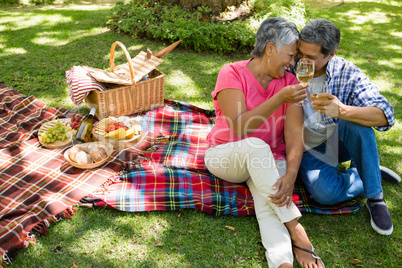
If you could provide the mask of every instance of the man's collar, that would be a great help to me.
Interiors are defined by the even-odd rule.
[[[337,58],[336,54],[327,64],[326,69],[326,73],[329,78],[332,78],[332,75],[334,72],[335,67],[337,59]]]

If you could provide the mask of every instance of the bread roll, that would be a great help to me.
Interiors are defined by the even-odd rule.
[[[90,156],[91,155],[88,155],[85,151],[81,151],[77,153],[75,157],[76,157],[76,162],[80,164],[92,164],[93,162],[93,161]]]
[[[83,151],[83,149],[77,146],[72,147],[69,151],[69,154],[68,155],[70,159],[71,160],[75,162],[77,162],[76,156],[79,152]]]
[[[107,159],[108,154],[106,149],[105,146],[101,145],[97,146],[91,147],[89,152],[90,156],[93,160],[93,161],[98,162],[104,160],[106,157]]]

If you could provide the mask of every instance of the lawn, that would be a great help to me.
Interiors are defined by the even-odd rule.
[[[129,213],[101,208],[92,209],[80,207],[73,217],[52,225],[48,236],[37,238],[36,245],[20,251],[14,262],[14,267],[98,267],[266,267],[264,250],[260,239],[257,222],[254,216],[245,217],[227,216],[215,217],[191,209],[167,212],[161,211],[138,213]],[[110,45],[117,40],[125,44],[132,56],[149,48],[155,52],[170,44],[157,41],[140,39],[109,31],[102,23],[112,5],[103,4],[59,7],[28,8],[0,7],[0,82],[26,95],[34,95],[49,106],[60,106],[76,111],[86,112],[86,108],[74,106],[68,96],[68,87],[65,81],[65,72],[75,65],[86,65],[99,68],[108,68]],[[314,16],[330,19],[342,30],[342,41],[338,54],[353,62],[365,72],[395,108],[396,125],[389,132],[377,133],[381,164],[402,174],[402,102],[401,82],[402,74],[402,48],[401,1],[350,1],[343,5],[330,9],[314,10]],[[402,263],[401,245],[402,241],[402,209],[401,186],[383,182],[384,192],[394,223],[394,233],[390,236],[380,236],[370,227],[369,214],[365,207],[355,215],[321,215],[305,213],[300,221],[305,227],[318,253],[328,267],[400,267]],[[203,108],[212,109],[211,93],[219,70],[226,63],[249,58],[247,53],[223,55],[186,51],[179,46],[163,58],[164,62],[158,68],[166,74],[165,84],[166,98],[184,101]],[[116,64],[124,63],[124,54],[118,49]],[[224,226],[233,226],[235,231],[229,230]]]

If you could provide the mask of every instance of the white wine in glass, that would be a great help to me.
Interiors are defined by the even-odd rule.
[[[326,98],[317,98],[317,94],[320,93],[324,93],[328,92],[327,87],[325,83],[312,83],[310,91],[310,97],[312,101],[317,100],[324,99],[328,99]],[[323,125],[323,121],[322,114],[319,112],[317,112],[318,114],[317,120],[313,126],[312,127],[316,129],[324,129],[325,127],[324,123]]]
[[[298,60],[296,68],[296,76],[299,82],[305,84],[309,82],[313,79],[315,66],[313,60],[306,58],[302,58]],[[307,103],[307,100],[303,100],[295,105],[301,105],[301,106]]]
[[[309,72],[303,72],[301,71],[297,73],[297,78],[300,83],[307,83],[311,81],[313,77],[313,74]]]

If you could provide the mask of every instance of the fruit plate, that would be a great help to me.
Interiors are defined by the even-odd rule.
[[[68,163],[69,163],[73,166],[82,169],[92,169],[98,167],[102,165],[109,160],[110,157],[114,150],[114,148],[112,144],[105,142],[90,142],[88,143],[84,143],[75,145],[68,149],[64,152],[64,157]],[[100,144],[104,145],[106,148],[107,153],[107,157],[100,161],[89,164],[81,164],[76,162],[71,159],[70,160],[69,154],[71,150],[75,147],[77,147],[85,151],[90,146],[94,144],[95,145]]]
[[[73,130],[68,131],[67,133],[69,134],[69,138],[63,142],[64,141],[58,140],[57,140],[53,143],[45,143],[42,138],[41,135],[46,132],[48,128],[54,127],[57,121],[59,121],[65,124],[71,121],[70,120],[69,118],[60,118],[62,119],[58,119],[50,121],[49,121],[41,125],[38,132],[38,137],[40,144],[47,148],[53,149],[66,147],[66,146],[71,144],[72,139],[73,135]]]
[[[129,120],[132,125],[131,128],[135,129],[132,137],[128,138],[119,139],[111,138],[105,138],[106,133],[106,129],[111,122],[115,122],[116,120],[112,118],[108,117],[96,123],[93,128],[92,132],[93,136],[96,141],[102,141],[111,143],[115,148],[125,149],[130,147],[136,144],[140,141],[143,136],[144,132],[142,128],[141,124],[134,120]]]

